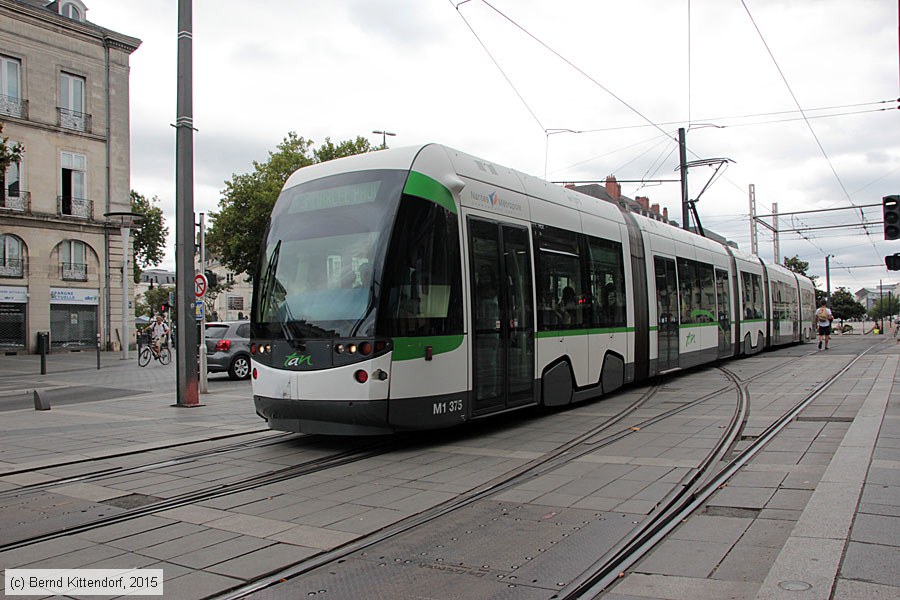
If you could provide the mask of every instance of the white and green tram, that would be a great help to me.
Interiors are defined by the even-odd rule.
[[[251,324],[252,382],[256,411],[275,430],[345,435],[364,435],[447,427],[531,405],[557,406],[599,397],[631,382],[776,345],[806,341],[813,336],[814,289],[810,279],[670,225],[622,210],[618,206],[440,145],[432,144],[357,155],[300,169],[289,178],[275,206],[265,238],[255,283]]]

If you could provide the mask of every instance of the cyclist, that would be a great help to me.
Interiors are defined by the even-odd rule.
[[[157,315],[155,322],[148,325],[145,331],[151,331],[152,341],[151,348],[155,356],[159,357],[160,348],[162,344],[166,339],[169,331],[169,327],[164,321],[162,315]]]

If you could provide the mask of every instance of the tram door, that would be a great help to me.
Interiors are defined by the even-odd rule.
[[[675,260],[654,256],[657,297],[658,331],[658,371],[664,371],[679,367],[679,324],[678,291],[676,273],[676,265]]]
[[[469,225],[471,255],[470,272],[472,296],[473,368],[474,414],[482,413],[533,402],[534,370],[534,342],[533,297],[528,230],[523,227],[512,226],[470,218]]]
[[[732,325],[730,311],[731,306],[730,301],[730,286],[729,277],[727,271],[715,269],[718,312],[718,358],[730,356],[732,353]]]

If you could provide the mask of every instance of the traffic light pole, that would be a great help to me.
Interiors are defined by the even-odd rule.
[[[198,387],[197,343],[198,339],[194,314],[195,301],[194,266],[195,224],[193,202],[193,134],[192,103],[192,0],[178,0],[177,69],[176,169],[176,287],[178,298],[176,304],[177,400],[176,407],[200,407]]]

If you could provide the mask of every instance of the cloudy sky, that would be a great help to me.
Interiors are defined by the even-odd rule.
[[[262,162],[290,130],[317,142],[365,136],[374,144],[383,141],[372,130],[396,132],[389,146],[438,142],[552,181],[601,180],[612,173],[622,180],[677,179],[677,128],[686,126],[689,160],[726,157],[735,162],[703,194],[698,206],[703,225],[750,249],[748,185],[755,184],[758,214],[769,214],[777,201],[779,213],[849,207],[874,207],[797,215],[781,220],[781,256],[799,256],[824,283],[825,256],[831,253],[831,286],[861,287],[900,281],[900,274],[885,271],[883,255],[900,251],[900,242],[884,242],[880,222],[882,195],[900,193],[900,67],[898,63],[898,4],[887,0],[481,0],[264,0],[199,0],[194,2],[195,211],[216,211],[224,182]],[[174,233],[176,77],[177,0],[86,0],[90,21],[144,41],[131,58],[132,187],[143,195],[159,196]],[[680,220],[680,189],[677,183],[625,183],[623,193],[648,196]],[[690,169],[690,191],[695,198],[714,171],[709,166]],[[760,256],[773,259],[772,234],[760,227]],[[809,229],[798,234],[785,230],[854,224],[855,228]],[[173,251],[162,266],[174,267]]]

